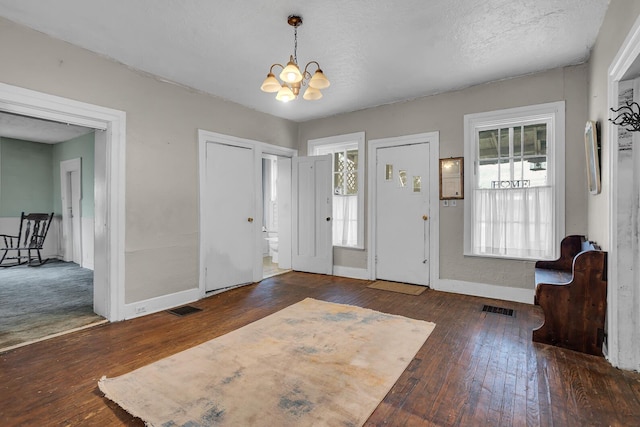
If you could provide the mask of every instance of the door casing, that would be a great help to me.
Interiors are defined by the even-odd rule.
[[[125,315],[124,287],[125,283],[125,175],[126,153],[126,113],[122,111],[22,88],[0,82],[0,111],[77,125],[100,130],[95,135],[95,214],[94,311],[112,321],[123,320]]]
[[[81,208],[82,188],[81,184],[82,176],[82,164],[80,158],[65,160],[60,162],[60,175],[62,206],[62,224],[63,228],[62,239],[64,246],[63,260],[68,262],[71,261],[76,263],[82,267],[82,226],[81,222],[82,214]],[[70,216],[68,209],[70,206],[72,210],[72,214]]]

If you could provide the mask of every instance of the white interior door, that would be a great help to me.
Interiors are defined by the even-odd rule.
[[[292,162],[291,158],[279,156],[277,160],[278,175],[277,176],[277,190],[278,234],[278,245],[279,259],[278,266],[282,269],[292,269],[292,242],[291,238],[292,232],[292,206],[291,202],[292,188]]]
[[[324,274],[332,274],[333,260],[332,233],[332,162],[331,156],[293,157],[293,225],[292,266],[293,270]]]
[[[81,179],[82,175],[81,168],[81,158],[60,161],[60,166],[62,209],[62,216],[63,234],[62,238],[63,254],[63,259],[68,262],[71,261],[82,266],[82,256],[81,197]]]
[[[255,209],[255,172],[254,149],[221,143],[206,142],[206,193],[204,199],[204,216],[201,221],[205,242],[205,286],[207,292],[253,281],[256,233]]]
[[[377,149],[376,188],[376,277],[380,279],[428,286],[429,279],[429,143],[405,145]]]

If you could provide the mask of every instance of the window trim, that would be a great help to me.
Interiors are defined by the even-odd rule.
[[[358,162],[357,175],[358,191],[357,195],[358,201],[358,216],[357,243],[355,246],[335,245],[333,246],[343,248],[364,250],[364,194],[365,190],[364,186],[365,164],[365,132],[356,132],[354,133],[346,134],[308,140],[307,147],[307,153],[309,156],[329,153],[333,150],[339,148],[341,149],[357,147],[358,153]]]
[[[474,193],[476,178],[477,145],[476,136],[479,130],[498,127],[504,127],[527,122],[550,120],[552,128],[553,145],[547,155],[548,173],[548,180],[553,189],[553,204],[554,220],[553,232],[554,248],[553,259],[558,258],[560,242],[565,233],[565,101],[547,103],[465,115],[464,120],[465,193],[467,199],[464,205],[464,255],[476,257],[521,260],[535,260],[533,258],[474,253],[472,249],[472,237],[473,233],[472,214],[474,206]]]

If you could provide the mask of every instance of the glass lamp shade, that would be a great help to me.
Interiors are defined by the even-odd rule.
[[[261,86],[261,90],[265,92],[277,92],[281,89],[281,85],[279,81],[275,78],[274,74],[270,73],[269,73],[264,81]]]
[[[317,100],[322,98],[323,96],[321,92],[317,89],[312,87],[308,87],[305,91],[303,97],[306,100]]]
[[[295,99],[295,96],[291,89],[285,84],[282,84],[282,85],[276,96],[276,100],[283,102],[288,102]]]
[[[310,80],[308,84],[309,84],[309,87],[316,89],[324,89],[329,87],[330,86],[330,82],[329,81],[323,73],[321,69],[318,69],[314,74]]]
[[[303,77],[296,63],[293,61],[293,57],[291,56],[289,61],[287,65],[283,70],[280,75],[281,80],[287,83],[296,83],[302,81]]]

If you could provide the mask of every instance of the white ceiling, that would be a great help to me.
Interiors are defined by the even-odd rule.
[[[51,144],[67,141],[80,136],[93,132],[94,129],[29,117],[0,112],[0,137],[13,138],[28,141]]]
[[[315,1],[289,0],[196,0],[184,1],[162,0],[0,0],[0,15],[55,37],[115,59],[134,68],[204,91],[266,113],[296,121],[303,121],[457,89],[477,84],[587,61],[608,5],[609,0],[323,0]],[[317,60],[332,84],[320,101],[299,100],[286,104],[275,101],[274,95],[261,92],[259,87],[273,62],[285,63],[293,52],[293,29],[286,22],[287,15],[300,14],[305,21],[298,31],[298,59],[301,64]]]

